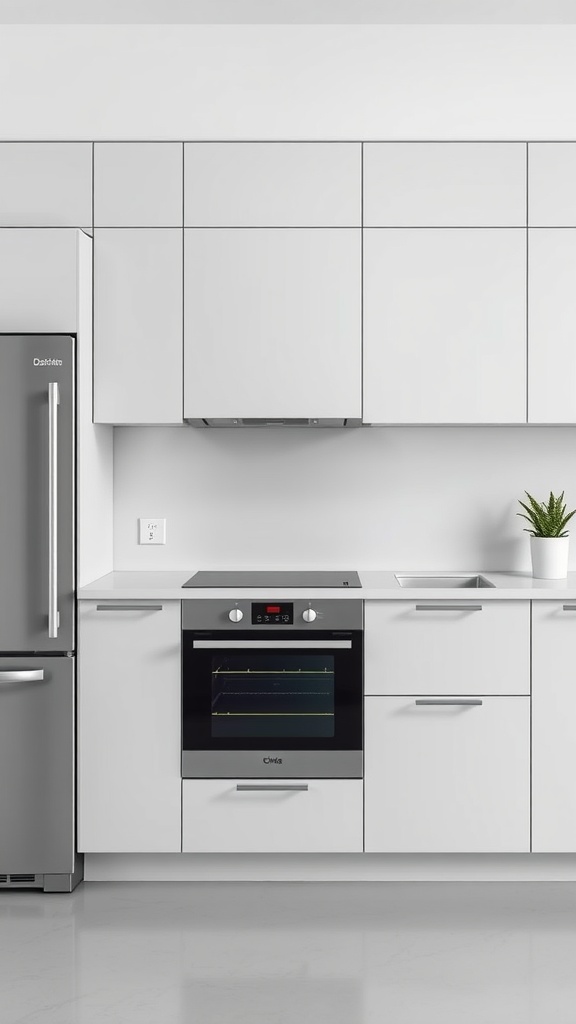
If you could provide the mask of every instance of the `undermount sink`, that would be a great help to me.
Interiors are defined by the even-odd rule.
[[[495,585],[481,575],[469,575],[454,574],[450,575],[434,575],[419,576],[407,575],[396,575],[396,580],[401,587],[416,588],[462,588],[471,589],[492,587]]]

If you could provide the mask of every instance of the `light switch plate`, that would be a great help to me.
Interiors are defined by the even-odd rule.
[[[155,518],[150,517],[139,519],[139,544],[166,544],[166,518]]]

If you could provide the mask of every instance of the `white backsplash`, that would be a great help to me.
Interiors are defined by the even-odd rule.
[[[529,544],[516,502],[525,488],[540,499],[565,489],[569,508],[576,506],[576,427],[409,427],[350,429],[216,429],[123,427],[114,429],[114,566],[119,570],[273,567],[436,569],[529,569]],[[166,546],[138,546],[138,517],[155,516],[167,519]],[[576,540],[572,547],[570,568],[576,568]]]

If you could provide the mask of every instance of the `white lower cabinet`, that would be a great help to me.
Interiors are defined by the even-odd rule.
[[[363,851],[363,780],[253,780],[219,780],[184,780],[183,785],[183,852],[284,853],[350,853]]]
[[[576,748],[575,733],[576,711],[576,601],[534,601],[532,610],[533,674],[532,727],[532,850],[538,853],[576,853]]]
[[[365,852],[458,853],[530,852],[530,702],[529,697],[435,698],[453,703],[416,704],[417,697],[366,697],[365,706]],[[455,702],[475,699],[481,703],[467,704]]]
[[[179,852],[181,848],[181,775],[180,646],[181,626],[180,601],[111,602],[80,601],[79,606],[78,758],[79,851],[87,852]]]

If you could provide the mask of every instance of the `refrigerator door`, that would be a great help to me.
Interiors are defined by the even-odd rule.
[[[0,652],[58,652],[74,650],[74,422],[75,339],[70,336],[48,335],[0,335]]]
[[[74,657],[0,657],[0,874],[72,873],[74,866]]]

